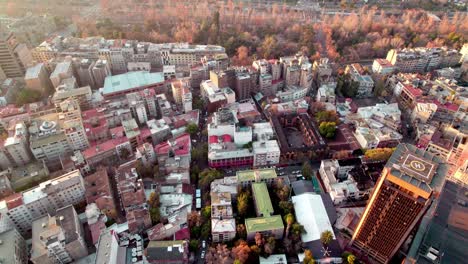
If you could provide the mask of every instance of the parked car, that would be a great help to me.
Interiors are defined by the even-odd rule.
[[[205,257],[205,253],[204,249],[201,253],[201,259],[204,259]]]
[[[204,239],[202,242],[202,248],[206,248],[206,242]]]

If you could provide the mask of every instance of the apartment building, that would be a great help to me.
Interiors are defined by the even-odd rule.
[[[26,83],[26,88],[37,91],[41,93],[41,95],[45,95],[50,93],[54,91],[54,86],[49,78],[49,74],[43,63],[40,63],[28,68],[25,75],[24,79]]]
[[[84,179],[86,192],[85,193],[87,204],[95,203],[98,208],[105,214],[109,217],[115,217],[117,212],[116,205],[109,176],[105,167],[99,167],[93,174],[87,175]]]
[[[10,136],[0,144],[0,166],[2,169],[6,169],[10,167],[17,167],[25,165],[30,162],[32,158],[28,145],[28,132],[26,126],[23,122],[18,122],[15,126],[14,131],[11,131],[11,136]]]
[[[0,233],[0,241],[3,241],[0,244],[0,255],[2,259],[5,263],[26,264],[28,263],[28,255],[26,241],[16,229],[11,229]]]
[[[347,65],[346,70],[345,68],[345,73],[350,75],[353,81],[359,83],[359,86],[357,92],[357,97],[367,97],[372,96],[372,91],[374,86],[374,82],[372,78],[371,77],[360,64],[354,63],[356,64]]]
[[[27,233],[31,228],[31,222],[35,219],[42,217],[48,214],[54,214],[57,209],[69,205],[75,205],[85,201],[85,184],[80,172],[75,170],[52,180],[49,180],[41,183],[36,187],[23,192],[14,194],[6,198],[4,204],[0,204],[0,211],[7,210],[3,216],[9,218],[18,231],[23,234]]]
[[[69,59],[68,61],[59,62],[55,67],[54,71],[51,73],[50,78],[54,88],[57,88],[64,79],[71,78],[73,77],[73,72],[72,63]]]
[[[427,72],[435,69],[448,67],[452,67],[458,64],[462,55],[456,50],[445,47],[437,48],[430,48],[418,47],[411,49],[407,48],[401,49],[391,49],[387,54],[386,60],[387,60],[397,69],[402,72]]]
[[[94,80],[94,85],[93,89],[98,89],[103,87],[104,85],[105,79],[106,77],[111,75],[111,71],[110,66],[108,61],[100,59],[96,61],[91,70],[92,76]]]
[[[54,216],[49,215],[32,221],[32,238],[31,261],[36,264],[72,263],[88,255],[88,251],[84,236],[83,228],[78,216],[73,206],[71,205],[58,209]]]
[[[0,34],[0,57],[2,58],[0,61],[0,70],[6,78],[12,78],[23,77],[25,73],[25,68],[28,66],[25,60],[21,60],[23,56],[19,56],[22,49],[26,48],[27,53],[28,52],[26,46],[18,43],[13,33],[4,32],[2,28],[2,32]]]

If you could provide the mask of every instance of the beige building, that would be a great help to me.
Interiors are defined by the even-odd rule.
[[[35,90],[41,92],[42,95],[47,94],[48,94],[54,90],[53,84],[52,83],[49,78],[49,74],[44,64],[43,63],[39,63],[34,66],[27,69],[25,77],[26,86],[28,89]]]
[[[68,206],[57,210],[56,216],[49,215],[38,219],[32,222],[32,240],[31,261],[36,264],[40,264],[71,263],[88,255],[87,247],[85,242],[83,228],[73,205]]]
[[[24,76],[26,64],[23,64],[22,58],[24,61],[24,63],[28,63],[28,55],[27,57],[28,49],[24,50],[25,47],[26,46],[18,43],[15,37],[12,33],[3,32],[3,29],[0,29],[0,70],[6,78],[13,78],[20,77]],[[1,78],[2,73],[0,77]]]

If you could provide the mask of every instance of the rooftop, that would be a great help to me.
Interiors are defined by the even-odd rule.
[[[156,260],[173,261],[184,259],[186,257],[185,246],[186,242],[182,241],[150,241],[146,249],[148,261]]]
[[[143,71],[136,71],[134,72],[130,72],[123,74],[111,76],[106,77],[103,89],[103,95],[121,92],[137,88],[156,84],[164,82],[164,77],[162,73],[151,73]]]
[[[257,210],[264,216],[270,216],[274,212],[267,187],[265,183],[261,182],[262,183],[253,183],[252,186],[253,194]]]
[[[263,168],[265,169],[247,170],[241,171],[237,171],[236,174],[237,177],[239,182],[252,181],[256,181],[256,179],[260,180],[273,179],[277,178],[277,175],[275,169],[269,168]]]
[[[327,230],[334,232],[324,204],[322,200],[322,196],[317,194],[309,193],[304,193],[292,197],[292,201],[294,205],[296,218],[298,222],[304,226],[306,233],[302,234],[301,237],[303,242],[308,242],[318,240],[320,239],[321,233]]]
[[[44,64],[42,63],[40,63],[28,68],[25,75],[24,79],[26,80],[29,79],[33,79],[38,77],[41,71],[44,66]]]
[[[220,219],[212,218],[211,221],[212,232],[220,233],[231,232],[236,232],[236,223],[234,218],[226,219]]]
[[[245,224],[247,232],[247,233],[260,232],[276,229],[284,229],[284,226],[283,221],[280,215],[273,215],[275,216],[263,217],[245,219]]]
[[[433,189],[440,189],[448,172],[449,167],[443,159],[424,150],[420,149],[413,145],[407,144],[399,144],[385,166],[390,169],[391,175],[422,190],[427,193],[431,193]]]

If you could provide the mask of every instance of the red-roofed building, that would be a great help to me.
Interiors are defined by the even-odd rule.
[[[190,230],[188,228],[184,228],[180,230],[175,233],[175,240],[190,240]]]
[[[125,211],[129,227],[129,231],[133,233],[140,232],[144,229],[151,227],[151,220],[146,203],[146,197],[142,180],[139,178],[135,168],[136,164],[136,160],[134,160],[121,165],[116,171],[116,178],[120,200],[122,205],[122,209]]]
[[[125,148],[129,150],[132,154],[130,143],[126,137],[120,137],[122,138],[117,138],[106,141],[102,143],[93,145],[83,151],[82,152],[84,158],[87,164],[92,167],[98,164],[111,164],[115,161],[119,159],[120,149]]]
[[[101,142],[105,140],[110,139],[109,127],[108,122],[104,115],[103,111],[100,109],[92,109],[82,112],[83,123],[86,133],[87,138],[91,142]]]
[[[23,198],[21,193],[15,193],[5,198],[5,200],[8,210],[10,210],[22,205],[23,205]]]
[[[171,153],[176,156],[185,156],[190,155],[191,148],[191,144],[190,135],[186,133],[183,134],[166,142],[159,144],[155,146],[155,152],[157,153],[158,157],[161,156],[165,156],[170,154]]]
[[[109,177],[106,168],[100,166],[95,173],[91,174],[84,178],[86,193],[85,191],[86,200],[88,204],[92,203],[96,203],[97,207],[109,217],[115,218],[116,214],[116,207],[113,194],[110,183]]]

